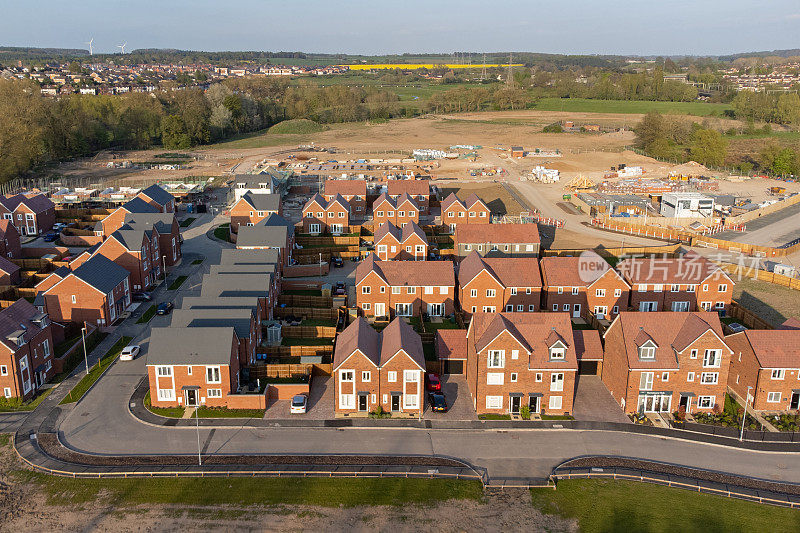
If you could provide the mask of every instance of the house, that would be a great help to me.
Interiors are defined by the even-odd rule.
[[[20,281],[20,267],[14,263],[2,256],[0,256],[0,285],[19,285]]]
[[[254,365],[256,358],[256,350],[262,339],[261,317],[256,306],[244,309],[226,309],[214,308],[210,309],[190,308],[175,309],[171,314],[170,327],[201,328],[209,328],[232,327],[236,336],[238,357],[240,366]]]
[[[147,358],[147,370],[149,382],[151,404],[156,407],[194,406],[227,407],[228,397],[239,389],[240,371],[237,340],[233,327],[160,327],[152,328]]]
[[[247,226],[252,226],[263,220],[273,214],[277,215],[281,215],[281,199],[280,195],[274,194],[259,194],[247,193],[237,200],[230,209],[230,231],[236,233],[240,225]]]
[[[159,185],[153,184],[140,191],[135,198],[139,198],[148,204],[156,208],[161,213],[175,213],[175,199],[173,195]]]
[[[161,212],[157,208],[139,197],[135,197],[114,210],[95,225],[94,231],[95,235],[104,237],[109,235],[124,225],[126,217],[130,214],[157,214]]]
[[[59,322],[74,322],[80,324],[86,322],[102,326],[111,325],[117,318],[131,303],[129,271],[102,255],[95,255],[74,270],[67,272],[61,280],[56,278],[51,286],[43,291],[45,310],[52,320]],[[51,279],[52,275],[42,283]]]
[[[498,257],[538,257],[540,248],[540,239],[536,224],[475,224],[457,224],[454,239],[455,252],[459,258],[463,258],[473,251],[477,251],[481,256]]]
[[[540,311],[542,283],[537,258],[503,257],[483,258],[474,250],[459,264],[458,277],[458,292],[461,309],[468,315],[479,311],[489,313],[500,311],[535,312]]]
[[[23,298],[0,311],[0,387],[5,398],[14,398],[27,399],[35,395],[37,390],[52,377],[54,373],[52,361],[54,344],[52,334],[52,325],[47,315],[41,312]]]
[[[471,393],[474,407],[478,414],[518,414],[522,406],[527,406],[531,412],[554,415],[571,413],[572,409],[578,365],[571,321],[567,313],[491,313],[477,312],[473,316],[466,333],[465,377]]]
[[[45,194],[38,193],[29,195],[21,194],[5,197],[0,197],[0,213],[3,219],[9,221],[13,224],[20,235],[38,235],[49,231],[55,223],[55,205]]]
[[[124,223],[134,229],[145,229],[154,228],[158,236],[158,248],[161,257],[159,261],[164,268],[174,266],[180,262],[182,258],[182,238],[180,235],[180,226],[174,214],[175,213],[127,213],[124,218]]]
[[[466,330],[462,329],[437,329],[435,333],[434,343],[435,353],[440,364],[441,374],[449,374],[462,375],[466,372],[464,367],[466,363],[467,349],[466,343],[467,341]]]
[[[640,311],[680,311],[713,310],[725,314],[731,305],[734,281],[719,267],[694,251],[690,251],[680,258],[667,258],[661,257],[625,259],[616,266],[631,288],[630,305],[632,309]]]
[[[8,258],[22,258],[22,252],[20,240],[20,236],[18,231],[10,219],[0,219],[0,256]]]
[[[543,305],[546,310],[568,312],[574,318],[587,318],[591,315],[598,319],[612,320],[620,311],[626,311],[628,306],[630,287],[627,282],[598,255],[587,251],[579,257],[544,257],[540,261],[543,283]]]
[[[458,224],[487,224],[491,222],[491,211],[487,204],[475,194],[470,195],[464,203],[453,192],[450,195],[441,202],[441,224],[448,227],[452,234]]]
[[[259,274],[269,279],[271,283],[269,291],[269,301],[273,302],[276,301],[281,291],[282,279],[279,273],[280,265],[272,264],[223,265],[211,265],[209,271],[209,276],[222,276],[246,274]]]
[[[446,261],[417,262],[413,261],[381,261],[373,254],[359,264],[356,270],[356,294],[357,306],[364,316],[373,317],[418,316],[423,312],[431,316],[445,316],[454,313],[455,280],[452,262]]]
[[[278,194],[278,184],[276,179],[270,174],[245,174],[235,176],[231,184],[231,190],[233,194],[233,203],[237,202],[241,197],[248,193],[255,194]]]
[[[386,190],[387,195],[395,201],[404,194],[406,194],[415,201],[420,210],[420,214],[425,215],[429,214],[430,194],[430,188],[428,180],[408,179],[391,179],[387,181]]]
[[[420,336],[402,318],[396,318],[380,333],[370,326],[364,318],[359,317],[338,336],[333,359],[334,409],[337,416],[365,416],[379,408],[395,417],[402,416],[421,417],[424,407],[424,381],[425,361]]]
[[[277,296],[274,291],[275,284],[273,275],[268,273],[237,273],[225,275],[215,275],[205,274],[202,279],[200,296],[206,298],[234,298],[253,297],[258,298],[258,306],[262,311],[262,319],[272,319],[273,308],[277,301]]]
[[[743,399],[749,397],[748,403],[754,410],[776,412],[797,411],[800,407],[800,329],[782,328],[774,330],[747,330],[727,336],[725,340],[733,351],[727,383],[730,388]]]
[[[612,396],[621,406],[625,412],[668,413],[683,409],[688,413],[707,412],[723,406],[732,351],[724,340],[719,315],[711,312],[667,312],[657,313],[621,312],[604,334],[604,351],[602,379]]]
[[[383,192],[373,203],[373,223],[375,228],[386,222],[390,222],[396,226],[401,227],[410,222],[419,223],[420,208],[416,202],[406,192],[395,199]]]
[[[125,225],[113,233],[97,247],[92,256],[101,255],[113,261],[130,272],[130,281],[133,292],[142,292],[158,282],[162,270],[158,231],[154,229],[146,230],[138,229]]]
[[[423,261],[427,259],[429,245],[424,231],[414,222],[407,223],[400,229],[390,222],[384,222],[375,232],[374,236],[375,254],[382,260],[410,260]]]
[[[362,179],[327,179],[324,184],[324,191],[323,195],[326,201],[330,202],[338,195],[342,196],[348,203],[351,208],[351,213],[353,217],[364,217],[366,213],[367,183]]]
[[[340,234],[349,230],[350,207],[346,200],[340,194],[329,201],[325,200],[321,195],[315,194],[304,206],[302,210],[302,218],[303,231],[306,233],[317,234],[328,232],[335,234]]]
[[[278,255],[277,264],[282,267],[291,264],[295,240],[294,226],[279,215],[273,214],[255,225],[240,227],[236,241],[238,251],[263,251],[274,250]]]

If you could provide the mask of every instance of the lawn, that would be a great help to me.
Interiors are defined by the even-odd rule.
[[[99,362],[90,369],[89,374],[84,376],[78,383],[60,403],[60,405],[76,402],[81,399],[93,384],[99,379],[102,374],[119,355],[123,348],[129,344],[133,337],[123,336],[118,340],[100,360]]]
[[[197,411],[197,417],[202,418],[263,418],[264,414],[264,409],[236,409],[218,408],[200,407]]]
[[[732,109],[731,105],[700,102],[667,102],[624,100],[608,100],[573,98],[542,98],[537,103],[534,109],[546,111],[556,111],[602,113],[631,114],[644,114],[655,109],[663,114],[683,114],[705,116],[714,113],[721,115],[727,110]]]
[[[309,296],[322,296],[321,290],[317,289],[289,289],[287,290],[283,290],[282,294],[286,295]]]
[[[191,265],[198,265],[202,263],[203,263],[204,260],[202,259],[197,259],[193,261],[192,261]]]
[[[231,242],[230,237],[230,228],[229,230],[230,223],[225,223],[214,229],[214,236],[219,239],[226,242]]]
[[[171,418],[181,418],[184,413],[184,408],[182,407],[167,408],[155,407],[152,406],[150,398],[150,392],[148,391],[145,396],[144,400],[144,404],[147,409],[153,413],[164,417]]]
[[[434,332],[439,329],[459,329],[458,325],[455,321],[448,318],[443,318],[441,322],[425,322],[424,325],[426,332]]]
[[[185,281],[188,277],[189,276],[183,275],[179,276],[169,285],[168,290],[177,290]]]
[[[509,420],[511,419],[510,415],[506,414],[482,414],[477,417],[481,420]]]
[[[66,379],[79,364],[83,364],[85,360],[83,347],[79,345],[64,362],[63,371],[55,376],[51,381],[53,383],[59,383]],[[108,333],[96,331],[85,339],[86,347],[86,354],[91,353],[97,345],[105,339]],[[59,357],[59,352],[62,356],[69,347],[81,339],[80,334],[59,344],[56,348],[56,356]]]
[[[180,222],[180,226],[183,227],[187,227],[193,223],[196,219],[196,217],[189,217],[184,220]]]
[[[763,281],[746,278],[736,281],[733,290],[733,299],[742,306],[755,313],[774,326],[778,326],[790,317],[800,317],[800,291],[798,291]]]
[[[149,322],[156,313],[157,307],[155,304],[152,304],[135,323],[140,324]]]
[[[793,510],[678,489],[638,482],[594,480],[559,481],[556,491],[545,489],[531,489],[532,505],[542,512],[577,519],[581,531],[624,532],[739,532],[754,531],[787,532],[800,530],[800,512]]]
[[[53,387],[46,389],[31,399],[24,402],[19,401],[17,398],[0,398],[0,412],[31,411],[35,409],[43,400],[47,398],[54,389]]]
[[[309,326],[330,327],[336,327],[336,320],[328,319],[303,319],[301,322],[301,326]]]

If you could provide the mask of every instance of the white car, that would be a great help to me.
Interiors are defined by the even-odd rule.
[[[290,410],[290,414],[302,414],[306,413],[307,409],[307,396],[303,394],[299,395],[296,395],[292,398]]]
[[[140,351],[140,346],[136,345],[129,345],[124,347],[120,354],[119,359],[122,361],[130,361],[134,360]]]

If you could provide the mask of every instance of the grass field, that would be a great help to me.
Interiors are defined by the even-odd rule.
[[[38,394],[31,399],[21,403],[18,398],[0,398],[0,412],[33,411],[55,388],[48,388]]]
[[[624,532],[745,532],[752,531],[791,532],[800,530],[800,511],[759,504],[638,482],[586,480],[559,481],[557,490],[532,489],[532,505],[544,513],[577,519],[581,531]]]
[[[800,317],[800,291],[798,291],[763,281],[746,278],[736,281],[733,290],[733,297],[739,304],[760,316],[774,326],[778,326],[790,317]]]
[[[564,99],[558,98],[543,98],[537,102],[535,109],[546,111],[556,111],[602,113],[637,114],[643,114],[656,109],[663,114],[687,114],[701,116],[711,115],[713,111],[721,116],[725,110],[732,109],[729,104],[716,104],[701,102],[665,102],[643,101],[611,100],[604,100],[573,98]]]
[[[180,226],[183,227],[187,227],[193,223],[196,218],[197,217],[188,217],[180,223]]]
[[[157,306],[153,303],[143,314],[136,322],[138,324],[147,323],[155,315]]]
[[[278,123],[268,129],[268,133],[273,134],[305,134],[316,133],[324,131],[328,128],[314,121],[306,119],[293,119],[291,120],[286,120]]]
[[[188,277],[189,276],[183,275],[179,276],[169,285],[168,290],[177,290],[185,281]]]
[[[91,368],[88,374],[83,377],[60,403],[62,405],[76,402],[81,399],[93,384],[99,379],[102,374],[108,367],[118,356],[122,350],[133,338],[128,336],[123,336],[116,342],[100,360],[98,363]]]

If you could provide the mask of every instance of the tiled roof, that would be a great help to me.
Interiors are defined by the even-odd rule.
[[[455,240],[459,245],[464,244],[512,244],[516,243],[525,244],[532,244],[541,242],[536,224],[458,224],[456,227]]]
[[[239,339],[249,338],[254,309],[207,309],[185,308],[183,309],[175,309],[171,314],[170,327],[210,328],[221,327],[232,327]]]
[[[284,226],[264,226],[259,224],[254,226],[240,226],[237,237],[237,247],[269,247],[284,248],[287,246],[288,232],[288,228]]]
[[[549,287],[557,287],[561,286],[572,287],[588,286],[612,268],[606,262],[600,258],[600,261],[591,261],[591,264],[603,269],[601,270],[596,269],[591,273],[587,273],[593,277],[582,277],[580,270],[584,260],[580,257],[554,257],[542,258],[540,264],[542,272],[542,277]]]
[[[603,360],[604,352],[599,333],[597,330],[590,329],[588,330],[573,330],[573,334],[575,345],[576,355],[578,360]]]
[[[14,263],[2,256],[0,256],[0,271],[10,275],[11,274],[21,269],[20,267]]]
[[[156,207],[148,203],[141,198],[135,197],[124,204],[120,207],[131,213],[158,213],[159,211]]]
[[[516,257],[506,258],[502,257],[496,258],[483,258],[476,251],[469,253],[459,265],[458,279],[461,286],[465,286],[478,275],[481,271],[485,270],[494,277],[505,287],[542,287],[542,282],[539,270],[539,264],[536,258],[520,258]]]
[[[276,212],[280,210],[281,197],[277,194],[253,194],[249,192],[240,198],[248,203],[255,211],[272,211]]]
[[[370,360],[378,367],[380,360],[380,334],[373,328],[368,323],[363,317],[359,317],[337,336],[336,345],[333,361],[333,366],[334,370],[340,366],[344,361],[358,349]]]
[[[413,196],[426,195],[426,196],[430,194],[429,182],[426,180],[405,179],[401,180],[388,180],[387,185],[388,194],[392,196],[398,196],[404,193],[406,193]]]
[[[221,249],[220,264],[240,265],[247,264],[276,264],[279,260],[279,251],[274,249],[257,249],[251,250]]]
[[[139,194],[145,195],[160,205],[165,206],[174,199],[173,195],[157,184],[154,184],[142,190]]]
[[[435,337],[436,351],[438,359],[466,359],[467,355],[467,343],[466,330],[462,329],[437,329]]]
[[[94,288],[107,295],[110,292],[127,278],[129,277],[129,271],[102,255],[94,255],[73,271],[72,274]]]
[[[315,203],[320,206],[321,209],[326,210],[336,203],[338,203],[349,212],[350,208],[349,202],[340,194],[335,195],[329,202],[324,197],[317,193],[312,196],[306,203],[303,208],[303,213]]]
[[[229,365],[231,358],[234,335],[234,327],[208,327],[204,328],[184,327],[153,327],[151,331],[147,360],[147,365]]]
[[[423,370],[425,370],[425,359],[420,336],[402,317],[396,317],[381,333],[381,343],[380,366],[384,365],[396,355],[401,349]]]
[[[800,329],[800,319],[794,317],[790,317],[777,328],[780,329]]]
[[[365,199],[367,192],[367,185],[365,180],[360,179],[354,180],[356,179],[339,180],[329,179],[325,181],[324,188],[325,195],[333,195],[340,194],[344,196],[359,196]]]
[[[365,260],[360,262],[356,270],[356,280],[358,284],[373,270],[391,286],[454,286],[455,282],[453,263],[449,261],[380,261],[373,253]]]
[[[780,329],[778,330],[747,330],[743,332],[747,339],[759,363],[762,368],[800,368],[800,330],[790,329]]]
[[[0,341],[7,345],[12,351],[16,350],[16,346],[8,340],[10,336],[17,337],[21,336],[27,342],[42,330],[41,324],[36,324],[33,320],[44,316],[39,310],[26,300],[19,299],[8,307],[0,311]]]
[[[698,284],[715,272],[720,269],[714,264],[698,254],[692,251],[679,258],[631,258],[621,261],[617,266],[618,271],[630,282],[638,284]]]
[[[54,208],[54,204],[48,197],[43,194],[36,194],[29,197],[22,194],[18,194],[13,196],[0,198],[0,202],[8,209],[13,212],[21,203],[35,213],[40,213],[52,208]]]
[[[148,227],[155,227],[159,233],[163,235],[171,232],[173,223],[175,217],[174,213],[126,213],[124,219],[124,223],[138,229],[138,228],[145,229]]]
[[[451,193],[440,203],[441,211],[444,214],[452,205],[456,204],[463,209],[466,208],[465,204],[459,199],[455,193]]]

